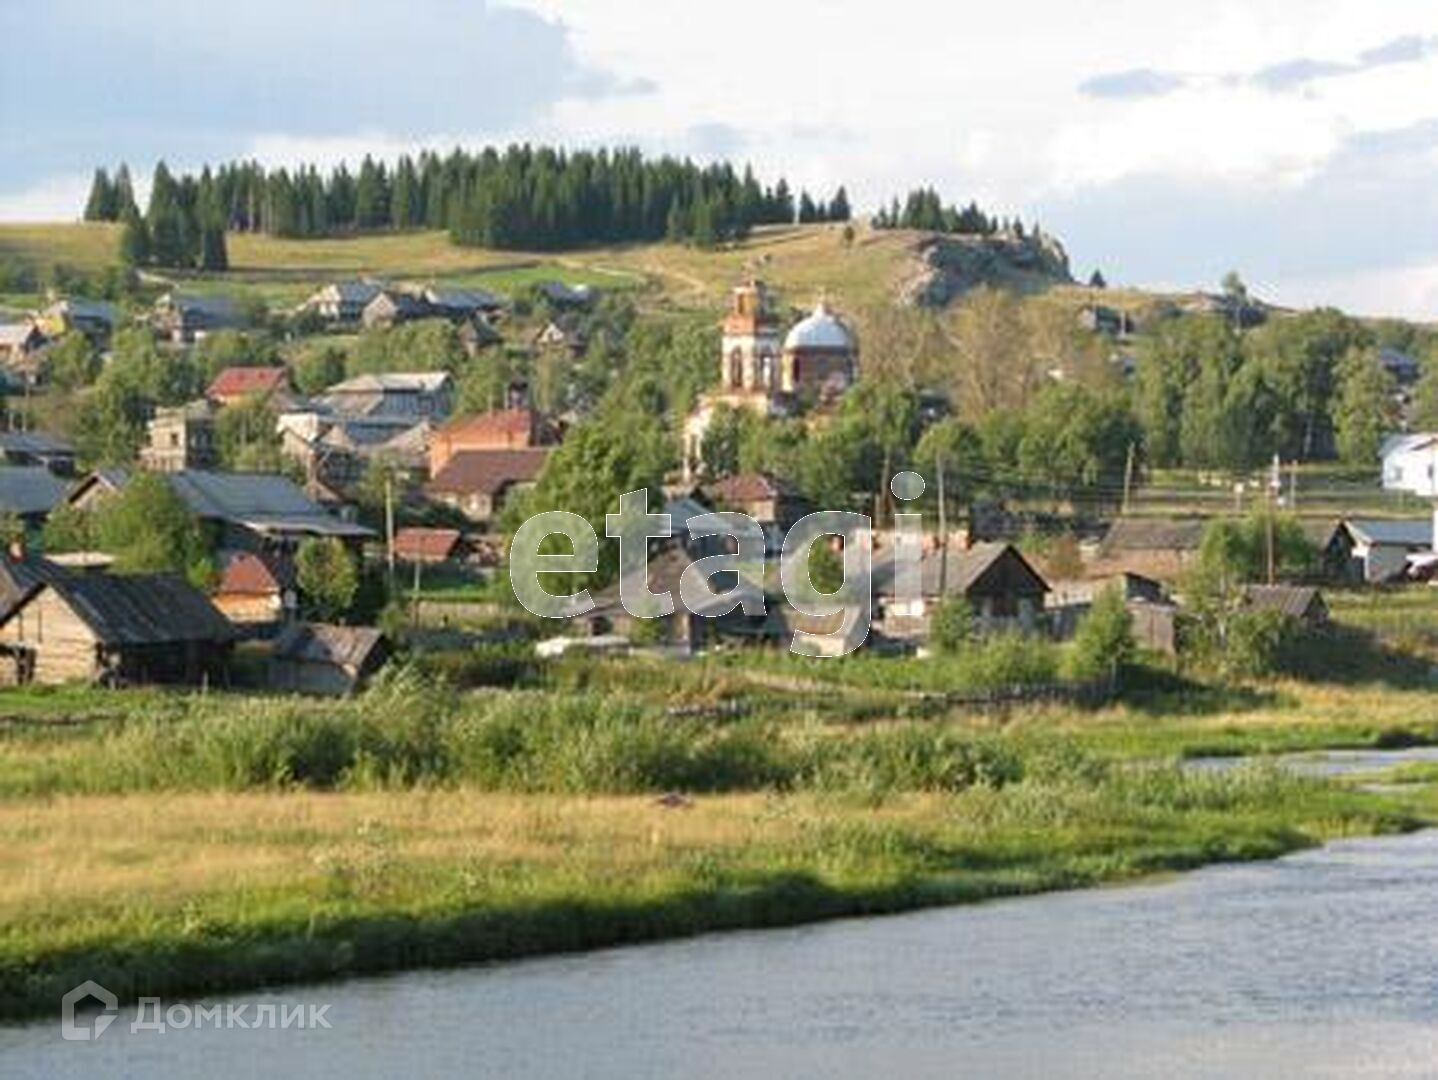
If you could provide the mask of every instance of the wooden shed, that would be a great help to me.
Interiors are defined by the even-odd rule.
[[[338,696],[351,693],[360,688],[364,681],[382,666],[389,655],[388,643],[381,631],[372,627],[352,627],[312,623],[294,623],[284,628],[275,639],[270,664],[270,682],[274,689],[312,694]]]
[[[193,683],[222,676],[235,636],[227,619],[197,590],[173,574],[114,575],[97,571],[72,570],[41,559],[6,563],[0,621],[0,684],[87,682],[115,685],[155,682]]]

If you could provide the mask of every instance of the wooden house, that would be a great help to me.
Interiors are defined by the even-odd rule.
[[[215,433],[215,408],[208,400],[200,399],[185,405],[157,409],[147,424],[147,444],[140,450],[140,464],[147,469],[160,472],[174,472],[187,469],[207,469],[217,464],[219,456]]]
[[[705,495],[720,508],[745,514],[758,522],[765,534],[767,552],[775,555],[781,550],[783,537],[787,531],[806,511],[806,504],[793,487],[779,478],[764,472],[731,474],[705,487]]]
[[[884,635],[900,640],[926,637],[929,619],[938,603],[947,598],[963,598],[972,609],[978,629],[983,632],[1019,631],[1030,632],[1040,629],[1045,598],[1050,586],[1012,544],[988,541],[965,549],[927,550],[919,558],[919,596],[900,597],[892,548],[876,561],[873,572],[876,626]]]
[[[560,440],[557,427],[536,410],[529,407],[515,407],[455,418],[435,429],[431,435],[429,447],[429,467],[431,476],[437,475],[455,454],[470,451],[512,450],[555,445]]]
[[[224,406],[254,399],[280,404],[276,399],[285,397],[289,388],[289,372],[284,366],[262,367],[236,367],[222,369],[211,382],[205,392],[205,398],[213,404]]]
[[[14,324],[0,324],[0,364],[8,368],[25,384],[33,386],[40,382],[42,366],[41,362],[48,339],[37,324],[28,321]]]
[[[163,295],[154,303],[151,316],[151,325],[157,333],[177,344],[193,343],[218,330],[242,327],[244,321],[238,305],[229,297],[206,295],[187,295],[171,292]]]
[[[383,287],[378,282],[358,280],[331,283],[314,293],[302,306],[302,310],[312,312],[325,322],[340,324],[351,324],[358,323],[366,306],[381,292]]]
[[[389,646],[382,632],[372,627],[352,627],[310,623],[294,623],[284,628],[273,642],[269,671],[270,684],[273,689],[301,693],[336,696],[352,693],[359,689],[367,678],[379,669],[389,656]]]
[[[421,420],[439,422],[450,414],[453,403],[453,380],[446,371],[367,374],[348,379],[330,387],[313,401],[317,409],[337,417],[352,418],[389,418],[415,423]]]
[[[444,466],[425,486],[424,491],[428,497],[457,509],[476,525],[488,527],[493,524],[511,495],[536,481],[550,453],[546,446],[508,450],[464,451],[449,458]]]
[[[1348,552],[1348,578],[1368,583],[1380,583],[1402,578],[1407,574],[1410,563],[1414,558],[1430,556],[1438,549],[1435,545],[1434,517],[1404,519],[1350,518],[1342,522],[1341,550]]]
[[[1316,587],[1280,584],[1270,585],[1252,584],[1245,587],[1244,592],[1245,605],[1252,610],[1265,611],[1275,611],[1287,618],[1292,619],[1309,629],[1318,629],[1329,624],[1329,611],[1320,591]]]
[[[500,297],[481,289],[465,289],[430,286],[423,291],[423,298],[434,314],[456,322],[467,322],[482,321],[504,309],[505,301]]]
[[[435,316],[435,312],[423,295],[406,291],[385,289],[379,292],[364,306],[361,316],[361,320],[365,328],[370,329],[391,327],[400,323]]]
[[[294,576],[292,564],[287,560],[261,556],[251,552],[229,552],[224,558],[219,579],[210,597],[212,603],[231,623],[244,632],[259,635],[281,623],[295,606]]]
[[[1204,518],[1121,517],[1112,524],[1098,547],[1097,557],[1088,568],[1092,576],[1102,576],[1126,571],[1169,582],[1182,575],[1197,559],[1207,522]]]
[[[72,331],[82,333],[95,344],[105,344],[120,320],[119,309],[111,303],[72,297],[57,300],[49,305],[41,312],[37,321],[47,336],[54,337]]]
[[[115,685],[154,682],[194,683],[223,676],[234,635],[227,619],[200,593],[178,576],[168,574],[116,575],[96,571],[72,570],[41,560],[26,560],[6,565],[3,611],[0,615],[0,684],[55,684],[76,681]]]

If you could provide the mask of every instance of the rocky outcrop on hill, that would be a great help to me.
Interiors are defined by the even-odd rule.
[[[917,241],[913,252],[917,267],[900,287],[900,302],[921,306],[943,306],[970,289],[982,285],[1032,291],[1053,285],[1073,283],[1067,254],[1058,239],[1042,233],[1021,235],[1010,232],[1000,232],[992,235],[927,234]]]

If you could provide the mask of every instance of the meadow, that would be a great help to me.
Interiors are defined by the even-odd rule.
[[[1280,683],[1162,698],[1162,692],[1087,710],[1055,705],[899,719],[904,691],[888,690],[889,719],[855,719],[842,679],[822,703],[801,682],[786,691],[771,685],[773,671],[708,660],[680,666],[638,659],[563,666],[528,689],[458,691],[403,667],[354,700],[326,701],[150,691],[127,696],[77,689],[0,695],[0,1017],[47,1012],[68,987],[91,977],[125,997],[183,995],[408,967],[450,964],[1092,885],[1225,860],[1265,858],[1335,836],[1417,828],[1438,809],[1425,782],[1383,796],[1257,766],[1221,773],[1184,770],[1178,760],[1194,754],[1438,741],[1434,695],[1377,684],[1330,686]],[[675,702],[715,703],[748,694],[757,708],[742,716],[675,715]]]

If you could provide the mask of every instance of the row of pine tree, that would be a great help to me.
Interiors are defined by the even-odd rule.
[[[122,164],[112,179],[104,169],[96,170],[85,219],[125,221],[127,258],[138,264],[224,268],[224,229],[303,238],[366,230],[444,229],[457,244],[506,249],[545,250],[601,243],[669,239],[705,247],[743,236],[757,224],[848,220],[852,212],[843,186],[827,202],[802,191],[797,199],[785,179],[762,186],[748,166],[740,173],[727,163],[704,166],[670,157],[647,159],[636,149],[567,152],[556,148],[521,146],[470,153],[457,149],[445,157],[429,152],[402,157],[391,166],[367,156],[354,174],[343,164],[323,175],[316,166],[268,170],[253,162],[232,163],[175,178],[163,163],[157,164],[147,213],[138,214],[128,168]]]
[[[882,208],[873,216],[874,228],[903,228],[963,235],[990,236],[1002,231],[1011,232],[1021,237],[1025,234],[1024,226],[1018,218],[1009,221],[990,216],[980,209],[975,201],[962,208],[945,204],[935,189],[930,186],[911,190],[902,203],[896,195],[888,207]]]
[[[226,204],[221,191],[207,168],[198,179],[187,175],[176,180],[162,161],[155,168],[146,213],[139,212],[128,167],[122,163],[112,180],[104,169],[97,169],[84,212],[85,220],[123,222],[120,257],[126,265],[227,270],[228,258],[225,237],[227,221]]]

